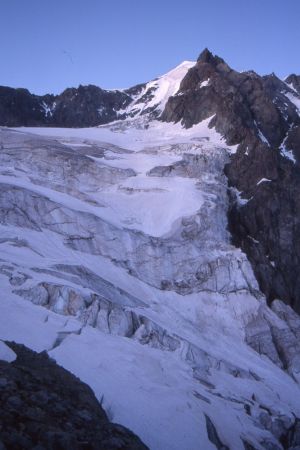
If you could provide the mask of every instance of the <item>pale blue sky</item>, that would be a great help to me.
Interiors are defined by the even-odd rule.
[[[253,69],[261,74],[273,72],[282,77],[293,72],[300,74],[299,44],[300,40],[300,0],[205,0],[151,0],[0,0],[0,37],[1,61],[0,84],[16,87],[25,87],[35,93],[57,93],[68,87],[91,83],[106,88],[128,87],[151,79],[169,70],[184,60],[194,60],[205,47],[222,57],[236,70]]]

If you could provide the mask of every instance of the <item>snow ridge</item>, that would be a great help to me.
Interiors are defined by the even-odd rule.
[[[125,109],[119,111],[119,115],[125,114],[128,116],[140,116],[147,112],[156,112],[157,115],[162,112],[170,96],[173,96],[178,91],[181,82],[189,69],[195,65],[195,62],[189,61],[185,61],[167,73],[148,83],[146,85],[142,91],[137,95],[133,102]]]

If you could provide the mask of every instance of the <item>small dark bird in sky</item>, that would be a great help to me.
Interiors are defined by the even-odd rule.
[[[65,50],[61,51],[69,58],[71,63],[73,64],[74,62],[71,54]]]

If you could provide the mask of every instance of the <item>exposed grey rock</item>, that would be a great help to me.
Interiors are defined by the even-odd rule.
[[[273,340],[272,335],[270,331],[270,327],[263,315],[257,315],[259,316],[254,318],[251,322],[247,324],[246,331],[246,340],[248,344],[256,351],[260,354],[268,356],[273,362],[283,368],[283,365]]]
[[[12,286],[19,286],[25,283],[28,278],[29,277],[25,274],[19,273],[17,274],[12,276],[9,281]]]
[[[263,305],[255,318],[246,325],[246,337],[247,343],[259,353],[268,356],[275,364],[286,369],[299,383],[300,375],[300,346],[298,337],[300,326],[299,316],[287,305],[277,299],[272,306],[272,310],[277,314],[278,318],[277,320]]]
[[[278,300],[274,300],[271,305],[271,308],[273,312],[275,312],[278,317],[287,323],[289,327],[292,331],[296,338],[299,339],[300,337],[300,318],[298,314],[296,314],[290,306],[283,303],[282,301]]]
[[[47,290],[42,283],[29,289],[15,290],[15,293],[30,301],[35,304],[43,306],[48,305],[49,299],[49,295]]]

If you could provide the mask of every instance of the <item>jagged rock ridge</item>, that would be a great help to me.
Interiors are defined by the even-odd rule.
[[[129,105],[133,100],[132,95],[142,89],[141,85],[127,91],[106,91],[92,85],[75,88],[69,88],[59,95],[50,95],[40,96],[32,94],[27,89],[14,89],[7,87],[0,87],[0,124],[4,126],[66,126],[73,127],[94,126],[112,121],[117,119],[118,115],[117,111]]]

